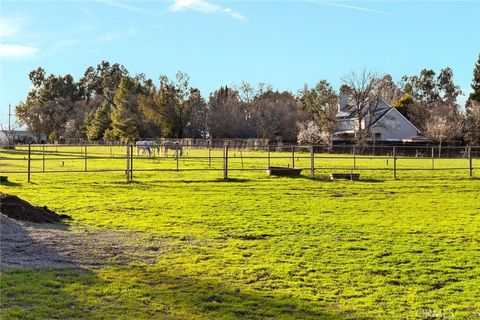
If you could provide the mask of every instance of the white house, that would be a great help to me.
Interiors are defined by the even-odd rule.
[[[12,140],[17,144],[40,143],[47,140],[44,134],[41,135],[40,141],[38,141],[38,139],[36,135],[29,131],[25,130],[16,130],[11,132],[11,133],[7,130],[0,130],[0,144],[3,145],[9,144],[9,139],[8,135],[11,134],[13,135]]]
[[[401,142],[418,140],[423,137],[419,136],[420,131],[395,108],[382,99],[377,102],[372,102],[362,110],[362,127],[365,128],[368,123],[370,126],[371,136],[368,141]],[[353,141],[357,132],[359,127],[358,114],[356,109],[353,105],[349,103],[346,96],[341,95],[338,112],[336,116],[337,122],[337,127],[334,136],[334,141],[338,142],[345,141]]]

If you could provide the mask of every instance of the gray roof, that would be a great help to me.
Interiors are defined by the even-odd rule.
[[[389,105],[384,99],[379,99],[374,101],[369,102],[369,106],[364,107],[361,111],[362,115],[365,116],[370,112],[373,111],[373,118],[372,125],[373,125],[389,112],[393,107]],[[340,112],[337,113],[337,118],[344,119],[354,119],[358,117],[358,112],[354,104],[350,100],[349,103],[341,108]]]

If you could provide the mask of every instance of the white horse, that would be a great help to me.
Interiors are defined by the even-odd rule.
[[[179,142],[167,141],[163,141],[161,145],[164,149],[164,156],[167,157],[168,157],[168,151],[169,149],[174,150],[174,157],[183,156],[183,146],[178,143]]]
[[[160,148],[156,142],[154,141],[148,141],[144,140],[142,141],[138,141],[136,142],[137,156],[139,156],[141,150],[143,155],[144,154],[151,158],[152,154],[152,148],[156,148],[159,153]]]

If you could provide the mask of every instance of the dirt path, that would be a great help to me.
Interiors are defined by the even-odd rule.
[[[144,264],[154,264],[164,251],[160,240],[154,236],[131,232],[117,232],[109,230],[100,230],[77,227],[71,228],[62,224],[42,224],[16,221],[0,213],[0,270],[22,267],[33,268],[86,266],[91,267],[99,267],[111,265],[124,265],[136,262]]]

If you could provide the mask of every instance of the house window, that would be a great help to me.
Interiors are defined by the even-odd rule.
[[[374,139],[377,141],[381,140],[381,133],[375,133],[375,135]]]

